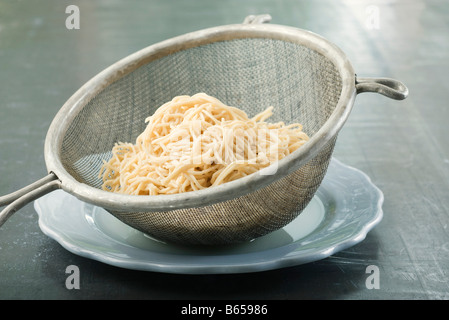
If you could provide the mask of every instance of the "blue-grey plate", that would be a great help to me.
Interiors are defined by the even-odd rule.
[[[159,242],[126,225],[101,208],[82,202],[73,196],[61,190],[55,191],[35,200],[34,205],[39,217],[39,226],[44,233],[58,242],[66,249],[76,254],[122,268],[159,272],[186,274],[207,274],[256,272],[298,265],[323,259],[339,251],[361,242],[372,228],[381,221],[383,215],[382,211],[383,195],[366,174],[333,158],[321,185],[307,208],[293,221],[282,229],[244,244],[225,246],[203,247],[187,247]]]

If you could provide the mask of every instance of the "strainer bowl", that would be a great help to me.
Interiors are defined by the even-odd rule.
[[[63,105],[51,124],[46,137],[44,154],[48,175],[27,187],[0,198],[0,205],[7,205],[0,214],[0,226],[14,212],[30,201],[59,188],[86,202],[103,208],[125,223],[161,241],[188,244],[217,245],[248,241],[281,228],[297,217],[313,197],[326,173],[338,134],[348,117],[358,93],[377,92],[399,101],[408,95],[408,90],[400,81],[387,78],[358,78],[345,54],[336,46],[317,34],[297,28],[263,23],[271,20],[268,15],[247,17],[242,24],[219,26],[182,35],[147,47],[113,64],[86,83]],[[268,167],[246,177],[202,190],[170,195],[141,196],[112,193],[101,189],[102,180],[97,177],[103,161],[109,159],[113,145],[119,141],[134,141],[145,128],[144,119],[153,113],[157,107],[179,95],[192,95],[202,91],[230,105],[237,106],[253,116],[271,105],[275,106],[273,121],[300,122],[311,139],[296,151]]]

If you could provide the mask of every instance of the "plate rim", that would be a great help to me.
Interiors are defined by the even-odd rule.
[[[239,254],[245,256],[259,254],[262,252],[272,254],[283,248],[288,249],[286,254],[275,259],[256,261],[250,261],[247,263],[214,264],[195,263],[185,264],[155,263],[150,261],[134,260],[124,257],[117,257],[105,252],[100,252],[81,247],[73,242],[68,236],[63,233],[59,232],[53,227],[46,224],[44,220],[45,214],[40,206],[41,198],[34,201],[34,206],[35,210],[38,214],[38,223],[42,232],[57,242],[67,250],[75,254],[107,264],[122,268],[133,270],[148,271],[165,273],[188,274],[214,274],[245,273],[265,271],[284,268],[308,263],[324,259],[338,252],[355,245],[364,240],[369,232],[382,220],[383,216],[382,204],[384,200],[384,196],[381,190],[374,184],[369,176],[364,172],[356,168],[345,164],[334,157],[332,157],[331,163],[345,170],[351,170],[362,178],[365,182],[367,188],[371,189],[377,200],[372,213],[372,218],[348,238],[324,248],[310,252],[300,250],[296,250],[299,242],[303,239],[278,247],[256,252],[243,253]],[[135,250],[148,252],[148,254],[157,255],[161,254],[134,247],[124,243],[119,243],[123,246],[126,246]],[[186,255],[186,257],[200,257],[198,256]],[[169,252],[161,255],[170,256]],[[77,201],[83,202],[77,198]],[[200,256],[204,258],[209,256]]]

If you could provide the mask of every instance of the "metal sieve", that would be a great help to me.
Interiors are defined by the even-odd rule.
[[[224,244],[248,241],[283,227],[297,217],[313,197],[326,172],[338,134],[350,112],[357,94],[364,92],[377,92],[394,99],[404,99],[409,91],[401,82],[386,78],[358,78],[344,53],[338,47],[316,34],[293,27],[262,23],[271,20],[270,15],[248,16],[243,23],[210,28],[182,35],[147,47],[113,64],[86,83],[65,103],[52,121],[45,140],[45,159],[48,175],[27,187],[0,198],[0,205],[7,205],[0,214],[0,226],[13,213],[26,204],[49,192],[60,188],[83,201],[103,208],[125,223],[161,241],[188,244]],[[113,145],[118,141],[133,142],[145,128],[144,119],[155,111],[157,107],[179,95],[192,95],[199,92],[205,92],[232,106],[237,106],[252,116],[271,105],[276,106],[272,121],[300,122],[311,139],[303,146],[271,166],[243,178],[203,190],[170,195],[134,196],[103,191],[98,174],[103,160],[109,159]]]

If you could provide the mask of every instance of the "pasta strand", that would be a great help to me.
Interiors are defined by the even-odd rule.
[[[199,190],[238,179],[253,173],[283,158],[296,150],[309,140],[300,123],[286,125],[282,122],[272,123],[265,122],[273,113],[273,106],[251,118],[242,110],[235,107],[228,106],[217,99],[204,93],[199,93],[192,96],[178,96],[159,107],[153,115],[145,119],[148,127],[136,138],[136,144],[117,142],[112,149],[112,156],[109,161],[105,161],[98,175],[103,181],[102,190],[135,195],[147,195],[172,194]]]

